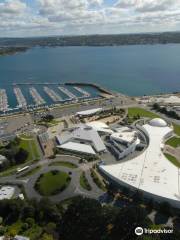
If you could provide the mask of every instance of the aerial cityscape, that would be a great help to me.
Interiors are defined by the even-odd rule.
[[[180,64],[180,36],[179,27],[180,1],[170,1],[144,0],[140,1],[110,0],[1,0],[0,5],[0,240],[74,240],[78,239],[89,240],[180,240]]]

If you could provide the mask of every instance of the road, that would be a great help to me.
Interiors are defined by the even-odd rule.
[[[29,169],[25,172],[28,172],[38,166],[41,166],[41,169],[37,172],[31,176],[26,177],[21,179],[17,179],[17,175],[15,174],[13,175],[0,178],[0,183],[3,184],[20,184],[24,186],[24,189],[26,194],[29,199],[33,199],[34,198],[38,200],[39,200],[43,197],[34,189],[34,186],[36,182],[40,175],[50,171],[53,170],[57,170],[62,171],[67,173],[71,172],[70,177],[71,175],[71,181],[67,188],[62,192],[56,195],[52,196],[49,197],[50,200],[54,202],[59,202],[69,198],[74,197],[78,195],[81,195],[89,197],[96,199],[100,198],[105,193],[100,189],[99,189],[95,183],[93,181],[90,175],[90,169],[95,162],[93,162],[85,164],[79,164],[79,158],[74,157],[70,156],[58,155],[55,159],[51,160],[47,159],[44,159],[36,163],[31,165]],[[85,174],[93,190],[89,191],[88,191],[84,189],[80,186],[80,176],[83,170],[84,172],[85,170]],[[64,161],[73,163],[77,165],[77,168],[71,169],[73,168],[69,168],[62,166],[49,166],[49,164],[54,162],[58,162],[59,161]],[[18,177],[19,177],[25,173],[24,171],[22,174],[18,175]]]

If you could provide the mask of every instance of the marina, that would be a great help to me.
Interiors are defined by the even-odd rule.
[[[45,101],[34,87],[31,87],[29,90],[30,93],[36,105],[42,105],[46,103]]]
[[[83,97],[90,97],[90,93],[89,93],[83,89],[79,87],[75,86],[74,89],[83,94]]]
[[[12,114],[16,112],[27,111],[34,111],[42,108],[53,107],[64,104],[68,104],[77,102],[81,102],[98,99],[102,97],[101,94],[102,90],[97,86],[92,84],[86,84],[77,82],[77,83],[72,82],[64,83],[63,84],[56,82],[45,84],[37,82],[36,83],[30,82],[24,83],[14,83],[10,85],[6,85],[5,87],[0,88],[0,115],[8,114]]]
[[[16,97],[18,103],[18,107],[21,108],[26,108],[27,107],[27,103],[25,98],[22,93],[21,89],[18,87],[14,87],[14,93]]]
[[[7,95],[6,93],[6,90],[4,89],[0,89],[0,111],[6,112],[7,110],[8,112],[8,106],[9,108]]]
[[[62,100],[62,98],[53,90],[48,87],[47,88],[45,85],[44,90],[49,97],[55,102],[63,101]]]
[[[66,88],[61,86],[61,88],[59,85],[58,89],[61,91],[71,99],[77,99],[77,96],[76,96]]]

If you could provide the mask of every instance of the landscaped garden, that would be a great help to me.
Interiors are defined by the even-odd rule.
[[[166,143],[166,144],[171,146],[175,148],[178,148],[176,147],[180,146],[180,137],[173,137],[169,139]]]
[[[97,188],[98,186],[101,190],[106,191],[106,189],[104,183],[101,181],[96,172],[94,169],[91,169],[91,176],[94,182],[97,186]]]
[[[81,187],[85,189],[86,190],[90,191],[92,189],[86,177],[84,172],[82,172],[80,176],[80,183]]]
[[[35,185],[35,189],[43,196],[49,196],[57,194],[61,192],[67,188],[71,180],[70,176],[65,172],[60,171],[56,170],[52,170],[52,171],[42,174],[40,176]]]
[[[180,136],[180,125],[174,124],[173,123],[174,128],[174,132],[179,136]]]
[[[172,163],[176,166],[180,168],[180,162],[173,156],[169,154],[165,153],[166,158]]]

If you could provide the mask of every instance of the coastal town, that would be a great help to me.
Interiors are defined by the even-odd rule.
[[[179,116],[180,102],[180,97],[179,93],[157,96],[131,97],[115,92],[109,91],[93,84],[87,84],[96,89],[98,93],[97,97],[92,97],[90,92],[84,88],[86,84],[72,83],[72,87],[79,93],[79,97],[69,90],[65,85],[61,86],[56,84],[58,92],[49,84],[43,84],[42,89],[54,104],[48,105],[35,86],[26,85],[35,104],[30,106],[21,90],[21,85],[14,85],[14,91],[18,104],[15,109],[8,111],[8,101],[6,91],[2,89],[0,93],[1,98],[1,109],[2,113],[0,119],[1,126],[0,133],[0,169],[0,199],[18,199],[22,201],[34,199],[41,201],[44,197],[55,203],[61,202],[62,204],[76,197],[81,196],[98,200],[103,205],[117,205],[121,207],[134,205],[138,192],[141,204],[148,207],[147,201],[153,200],[155,205],[147,216],[153,224],[161,224],[166,227],[173,227],[178,218],[176,214],[172,217],[166,212],[160,213],[167,216],[167,221],[156,223],[155,217],[158,212],[158,207],[166,203],[171,208],[179,212],[180,202],[179,176],[180,172],[180,120]],[[23,231],[23,238],[18,238],[20,232],[18,230],[12,239],[33,239],[27,232]],[[62,100],[62,93],[67,96],[67,100]],[[159,111],[166,106],[167,112]],[[176,115],[171,114],[174,110]]]

